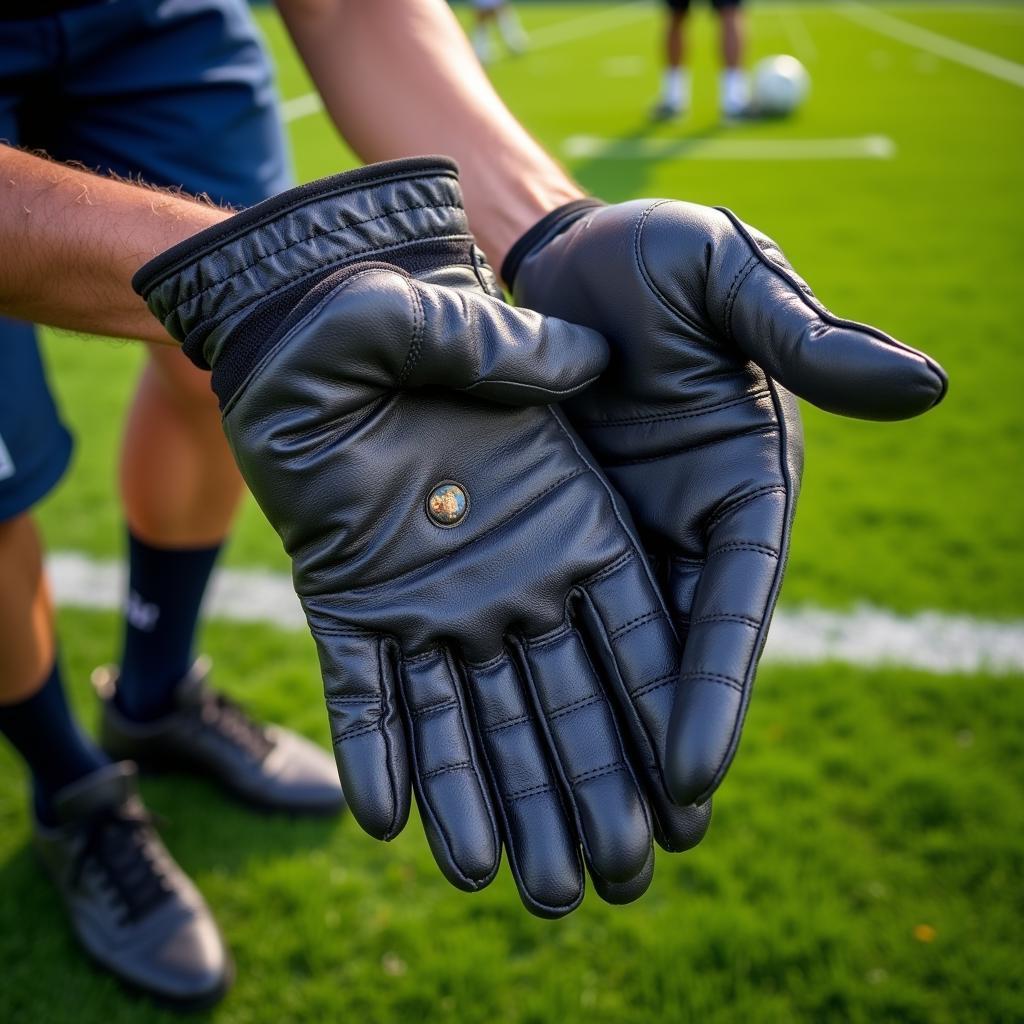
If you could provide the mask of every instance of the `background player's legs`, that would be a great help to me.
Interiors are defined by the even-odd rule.
[[[749,104],[749,85],[743,67],[745,51],[745,23],[741,5],[737,2],[718,4],[721,38],[721,51],[723,67],[720,84],[720,104],[722,112],[727,116],[734,116],[745,111]]]
[[[684,67],[686,56],[686,26],[687,4],[670,4],[665,26],[664,47],[665,64],[660,98],[653,112],[654,119],[668,119],[686,111],[690,104],[690,79],[688,69]]]
[[[129,593],[117,704],[128,717],[141,721],[156,718],[171,710],[175,687],[185,676],[193,659],[193,643],[203,594],[243,492],[243,484],[221,429],[219,412],[206,373],[193,366],[176,348],[152,346],[149,360],[142,373],[126,423],[120,466],[120,487],[129,538]]]
[[[52,603],[43,565],[41,542],[29,512],[0,523],[0,650],[0,731],[21,754],[32,774],[37,818],[45,824],[53,824],[51,799],[61,789],[108,763],[105,754],[83,733],[72,716],[66,700],[56,656]]]

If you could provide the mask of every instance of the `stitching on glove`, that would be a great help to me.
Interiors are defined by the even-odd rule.
[[[665,617],[664,613],[659,609],[628,621],[621,626],[616,630],[608,635],[610,641],[616,640],[632,631],[641,627],[651,622],[659,620]]]
[[[681,454],[691,452],[729,442],[736,438],[754,436],[761,436],[768,437],[778,432],[775,424],[752,427],[739,432],[731,433],[726,437],[718,437],[697,443],[676,447],[669,451],[655,455],[635,458],[630,460],[604,460],[602,464],[606,468],[619,468],[629,466],[647,464],[671,458]]]
[[[402,278],[412,299],[413,311],[413,321],[409,348],[401,371],[398,380],[398,387],[402,388],[412,372],[421,354],[423,332],[425,328],[425,315],[421,297],[410,279]]]
[[[626,773],[626,767],[623,762],[619,760],[582,773],[569,779],[570,783],[573,787],[600,777],[618,773]]]
[[[173,309],[177,310],[186,302],[201,298],[210,291],[254,269],[263,263],[282,253],[313,241],[343,234],[354,228],[376,221],[382,221],[399,214],[421,210],[452,210],[463,212],[461,205],[431,203],[390,209],[384,213],[347,223],[335,229],[307,234],[276,249],[264,253],[250,262],[245,263],[238,269],[225,277],[217,279],[198,291],[188,293]],[[469,233],[449,231],[440,234],[418,235],[416,240],[445,237],[460,238],[470,238]],[[346,250],[344,260],[364,252],[375,251],[378,247],[374,246],[360,250]],[[206,253],[200,259],[204,261],[241,240],[236,238],[213,253]],[[297,279],[291,279],[288,284],[294,284]],[[407,239],[402,245],[410,244]],[[394,245],[385,248],[391,249]]]
[[[344,696],[336,695],[325,695],[325,702],[329,704],[352,704],[363,703],[380,704],[380,695],[378,691],[377,693],[362,695],[348,695]]]
[[[472,766],[470,761],[464,759],[464,761],[440,767],[420,775],[421,781],[426,781],[436,776],[464,769]]]
[[[760,263],[756,256],[751,255],[745,263],[740,267],[731,283],[726,299],[724,313],[726,335],[731,341],[735,342],[732,326],[732,316],[734,305],[740,289],[755,267]]]
[[[527,788],[504,796],[504,800],[508,803],[514,803],[522,799],[540,794],[554,791],[553,787],[548,783],[544,783]]]
[[[736,623],[749,626],[753,628],[760,628],[761,624],[760,620],[752,617],[740,614],[722,613],[715,613],[701,616],[695,619],[691,620],[691,625],[695,625],[707,623],[726,622]]]
[[[546,712],[546,717],[551,721],[584,707],[596,703],[601,702],[604,697],[600,694],[594,694],[583,698],[581,698],[567,705],[565,705],[551,711]]]
[[[705,564],[706,559],[698,559],[680,555],[670,556],[670,562],[679,567],[681,571],[694,572],[699,572]]]
[[[530,638],[524,638],[523,644],[524,648],[534,651],[541,650],[559,641],[574,632],[571,626],[563,623],[553,629],[545,634]]]
[[[405,657],[403,660],[406,665],[417,665],[428,661],[435,660],[443,656],[443,650],[440,646],[435,646],[419,654]]]
[[[333,742],[335,746],[348,740],[364,735],[381,731],[382,727],[383,717],[381,720],[370,725],[364,725],[351,728],[340,733],[334,738]],[[386,739],[385,740],[386,746],[388,746]]]
[[[507,656],[505,652],[499,652],[498,654],[482,662],[474,662],[464,659],[464,664],[469,668],[479,672],[483,671],[485,672],[497,667],[507,660]]]
[[[751,542],[728,542],[709,550],[708,557],[724,552],[735,551],[752,551],[764,554],[774,558],[779,558],[779,552],[775,549],[769,546]]]
[[[742,694],[746,688],[743,682],[727,675],[711,672],[695,671],[680,673],[680,680],[686,679],[695,680],[706,680],[720,685],[724,685]]]
[[[699,333],[704,333],[700,325],[692,321],[671,303],[654,281],[646,266],[641,249],[641,240],[642,232],[647,220],[654,211],[664,205],[669,205],[673,200],[661,200],[648,207],[638,219],[634,234],[634,261],[643,279],[657,299],[672,316],[691,329]]]
[[[629,425],[641,425],[652,422],[696,418],[711,412],[770,397],[770,392],[763,388],[742,396],[714,403],[685,412],[673,413],[654,413],[642,416],[610,420],[573,420],[580,425],[590,429],[608,428]]]
[[[521,724],[532,722],[532,716],[528,714],[524,714],[489,727],[484,730],[485,735],[492,735],[496,733]]]
[[[415,721],[419,721],[449,710],[458,709],[458,702],[453,698],[448,698],[443,701],[428,706],[420,710],[415,710],[411,711],[411,718]]]
[[[750,492],[746,495],[722,507],[708,520],[707,527],[709,531],[717,527],[723,519],[750,503],[767,494],[772,493],[788,494],[787,487],[780,485],[765,485]]]
[[[632,698],[639,698],[645,696],[654,691],[668,685],[672,684],[678,680],[678,673],[672,672],[656,678],[640,686],[629,692]]]
[[[589,586],[595,583],[600,582],[616,573],[620,569],[630,562],[635,556],[635,552],[630,550],[619,556],[612,562],[607,565],[590,576],[580,581],[580,586]]]

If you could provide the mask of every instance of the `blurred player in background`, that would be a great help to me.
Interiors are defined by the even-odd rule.
[[[749,85],[743,66],[745,43],[745,25],[741,8],[742,0],[709,0],[719,18],[723,70],[720,74],[719,100],[721,113],[726,119],[742,116],[749,107]],[[686,22],[691,0],[665,0],[668,10],[665,28],[665,66],[660,97],[652,112],[653,120],[669,120],[687,113],[691,104],[691,76],[686,60]]]
[[[494,60],[496,56],[492,38],[492,29],[495,30],[510,53],[517,55],[523,53],[528,45],[528,38],[517,14],[511,4],[502,0],[473,0],[474,16],[474,24],[472,30],[472,39],[474,50],[481,63],[486,65]]]

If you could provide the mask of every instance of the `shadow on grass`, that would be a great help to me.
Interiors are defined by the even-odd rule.
[[[599,155],[583,158],[572,164],[573,174],[589,191],[611,202],[631,199],[644,194],[655,169],[661,164],[685,159],[687,151],[698,148],[702,143],[718,137],[729,128],[718,120],[692,129],[681,128],[677,122],[656,123],[645,119],[630,130],[611,140],[607,149]],[[654,155],[647,157],[637,154],[634,144],[647,139],[670,140],[677,141],[680,147],[669,156]]]

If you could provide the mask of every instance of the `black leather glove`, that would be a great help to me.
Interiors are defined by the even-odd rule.
[[[550,213],[517,243],[501,268],[520,305],[592,327],[604,333],[612,348],[612,363],[597,385],[565,405],[566,412],[633,514],[684,641],[683,672],[667,732],[667,782],[680,805],[706,800],[719,784],[735,753],[755,671],[781,584],[802,469],[802,435],[797,405],[789,391],[832,413],[883,420],[914,416],[933,407],[946,393],[946,375],[933,360],[874,328],[839,319],[822,307],[774,242],[724,210],[665,200],[643,200],[608,206],[587,198]]]
[[[680,652],[660,596],[614,494],[557,412],[543,405],[582,390],[604,367],[607,346],[596,332],[507,306],[467,229],[454,165],[436,158],[377,165],[284,193],[184,242],[141,269],[134,285],[195,362],[211,367],[227,436],[243,475],[292,559],[294,581],[318,648],[340,776],[354,816],[371,835],[389,840],[401,832],[409,811],[410,775],[433,854],[448,880],[467,891],[486,886],[497,870],[503,841],[524,903],[535,913],[557,917],[576,906],[584,894],[580,846],[600,895],[617,902],[637,898],[649,884],[653,863],[649,806],[682,845],[697,842],[707,825],[707,811],[679,812],[669,803],[654,756],[642,694],[675,679]]]

